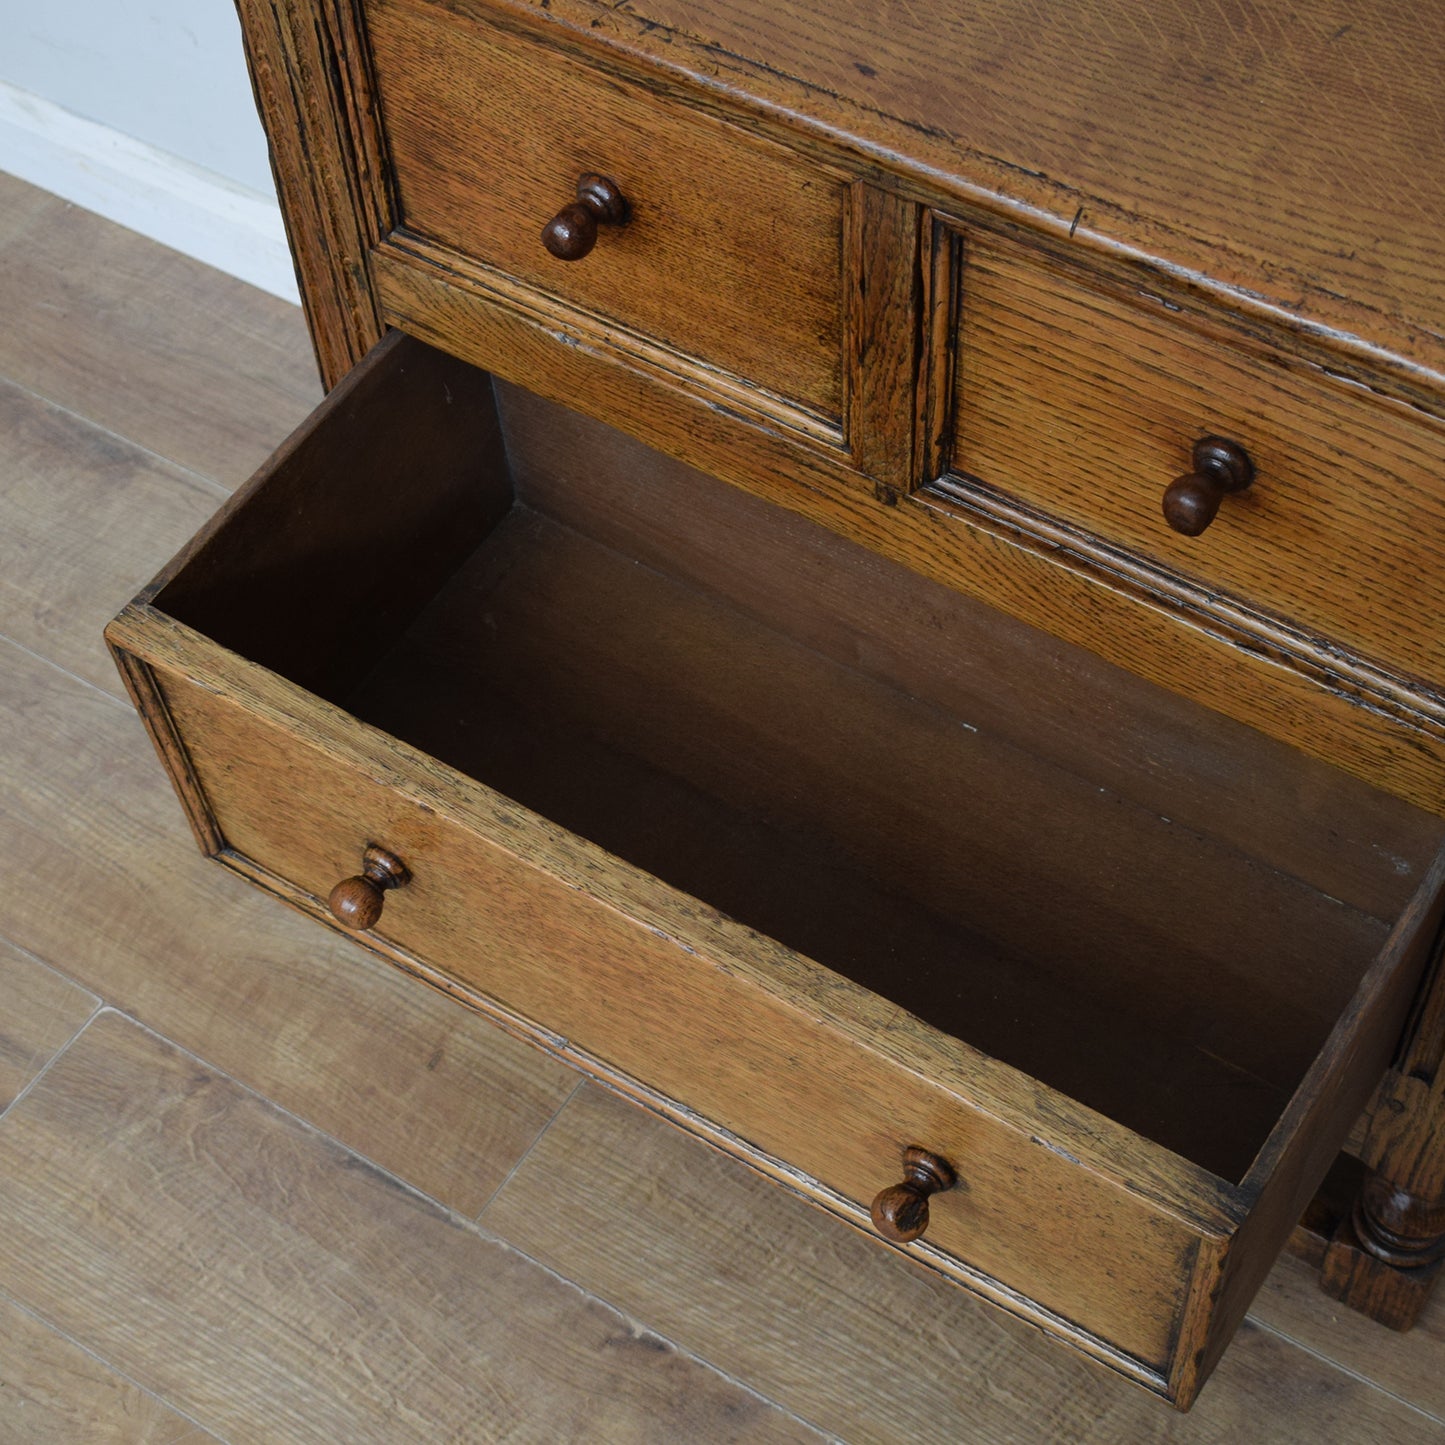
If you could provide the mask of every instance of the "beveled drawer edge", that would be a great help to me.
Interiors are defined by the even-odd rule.
[[[360,940],[336,921],[324,901],[296,887],[239,852],[223,845],[214,856],[219,863],[285,904],[382,957],[408,975],[484,1017],[510,1034],[576,1069],[614,1093],[638,1105],[844,1221],[882,1247],[897,1250],[1122,1375],[1174,1402],[1173,1387],[1179,1371],[1177,1359],[1167,1375],[1154,1369],[1069,1320],[924,1240],[897,1246],[881,1239],[870,1221],[869,1210],[716,1123],[486,995],[466,987],[385,938],[374,934]],[[1203,1292],[1197,1259],[1182,1319]]]
[[[1236,1188],[1091,1109],[913,1018],[905,1041],[896,1027],[900,1011],[838,975],[702,905],[439,762],[205,638],[151,606],[131,604],[110,624],[113,645],[251,713],[270,727],[296,734],[397,796],[452,818],[565,887],[580,892],[694,956],[710,960],[780,1007],[830,1032],[996,1121],[1195,1234],[1224,1237],[1246,1214]],[[503,843],[499,834],[516,836],[523,826],[537,843]],[[612,886],[612,875],[629,879],[625,895]],[[1039,1135],[1040,1115],[1048,1117],[1051,1137]],[[693,907],[665,907],[673,898]]]
[[[105,640],[132,702],[170,778],[200,851],[207,856],[216,856],[225,845],[221,831],[197,778],[191,758],[177,730],[149,665],[132,651],[124,638],[124,631],[113,623],[106,628]]]
[[[845,418],[832,418],[765,391],[736,376],[603,317],[557,299],[543,290],[420,234],[399,226],[382,239],[371,253],[375,290],[384,314],[398,291],[394,267],[410,268],[511,311],[570,347],[579,347],[628,366],[696,401],[765,428],[795,434],[813,445],[845,455]]]
[[[236,0],[248,70],[273,160],[272,166],[308,328],[326,387],[334,387],[380,338],[384,329],[365,259],[368,249],[392,224],[395,206],[359,0],[317,0],[325,21],[309,23],[300,7],[261,0]]]
[[[1403,411],[1424,426],[1445,429],[1445,394],[1411,385],[1405,375],[1380,376],[1369,364],[1370,358],[1343,355],[1309,332],[1296,332],[1288,322],[1282,328],[1275,313],[1234,309],[1197,279],[1162,268],[1152,257],[1084,251],[1066,238],[1037,230],[1014,219],[974,208],[967,200],[945,199],[925,188],[903,186],[898,194],[909,196],[920,208],[923,234],[922,261],[924,286],[946,293],[957,285],[963,244],[977,242],[1027,255],[1032,263],[1074,285],[1096,291],[1152,317],[1166,312],[1172,322],[1211,342],[1288,371],[1367,394],[1375,403]]]
[[[923,219],[920,239],[923,337],[916,405],[919,443],[912,487],[916,500],[961,509],[1011,533],[1024,546],[1045,555],[1066,557],[1080,570],[1107,576],[1111,584],[1149,604],[1170,607],[1237,647],[1258,652],[1332,690],[1348,695],[1413,729],[1445,739],[1445,695],[1419,679],[1223,592],[1216,592],[1078,524],[1058,519],[1033,504],[1008,495],[956,466],[953,455],[957,430],[955,373],[969,334],[962,308],[966,241],[962,221],[929,207]],[[1102,299],[1153,317],[1128,288],[1114,285],[1078,265],[1076,258],[1047,258],[1048,267]],[[1251,347],[1245,358],[1275,363],[1318,384],[1324,374],[1317,364]],[[1191,337],[1219,345],[1218,328],[1199,316],[1182,314],[1170,322]],[[1421,412],[1418,426],[1439,429],[1440,419]],[[1379,406],[1399,405],[1386,397],[1373,398]],[[1348,384],[1339,377],[1326,377],[1336,385]]]
[[[916,498],[923,504],[965,510],[1017,537],[1021,545],[1050,557],[1064,556],[1079,570],[1105,576],[1113,586],[1147,604],[1169,608],[1234,646],[1263,655],[1340,695],[1350,697],[1414,730],[1445,740],[1445,695],[1393,670],[1219,592],[1213,592],[1070,523],[1063,522],[963,474],[955,473],[921,488]]]

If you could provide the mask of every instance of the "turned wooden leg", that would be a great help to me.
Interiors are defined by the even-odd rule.
[[[1325,1252],[1320,1282],[1326,1293],[1394,1330],[1405,1331],[1415,1325],[1437,1281],[1445,1248],[1445,1201],[1424,1201],[1392,1185],[1384,1176],[1371,1172],[1350,1216],[1340,1222]]]
[[[1417,1321],[1440,1272],[1445,1254],[1445,1008],[1445,988],[1437,949],[1434,971],[1418,1003],[1395,1064],[1387,1074],[1371,1106],[1360,1155],[1367,1169],[1352,1208],[1338,1223],[1323,1255],[1321,1283],[1326,1293],[1395,1330],[1407,1330]]]

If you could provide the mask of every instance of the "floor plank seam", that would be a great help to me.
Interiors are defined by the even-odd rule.
[[[604,1296],[589,1290],[565,1274],[523,1250],[504,1236],[488,1231],[478,1223],[453,1214],[460,1224],[534,1267],[587,1300],[599,1303],[616,1315],[636,1334],[661,1342],[681,1357],[698,1364],[817,1436],[829,1445],[847,1445],[847,1443],[706,1357],[680,1344],[667,1335],[649,1326]]]
[[[93,989],[80,982],[63,969],[4,933],[0,931],[0,944],[59,980],[87,995],[95,1001],[90,1018],[103,1007],[106,1001]],[[91,1021],[87,1017],[86,1024]]]
[[[410,1195],[434,1208],[455,1226],[506,1250],[587,1300],[595,1301],[619,1317],[634,1333],[662,1342],[679,1356],[696,1363],[829,1443],[838,1438],[713,1362],[669,1338],[547,1264],[532,1257],[509,1240],[484,1228],[481,1224],[434,1197],[224,1069],[218,1067],[135,1016],[113,1006],[103,1005],[87,1022],[87,1028],[102,1014],[113,1014],[231,1084],[318,1139],[347,1154]],[[560,1107],[538,1136],[539,1140],[562,1111]],[[578,1088],[587,1082],[579,1079]]]
[[[19,641],[6,632],[0,631],[0,641],[15,648],[22,653],[67,678],[82,685],[115,705],[128,711],[133,711],[131,704],[93,681],[83,677]]]
[[[1298,1349],[1322,1364],[1392,1400],[1437,1425],[1445,1426],[1445,1416],[1436,1414],[1385,1385],[1314,1347],[1250,1314],[1246,1317],[1248,1323],[1288,1345]]]
[[[574,1098],[587,1082],[586,1078],[579,1078],[560,1105],[545,1122],[532,1140],[508,1169],[504,1178],[491,1193],[472,1218],[472,1222],[480,1226],[484,1215],[526,1161],[532,1154]]]
[[[187,1434],[192,1430],[199,1430],[219,1445],[229,1445],[223,1437],[167,1398],[140,1382],[106,1358],[96,1350],[48,1319],[33,1307],[12,1295],[8,1290],[0,1290],[0,1299],[30,1318],[117,1377],[157,1402],[185,1422],[189,1428]],[[179,1435],[172,1443],[185,1440],[186,1435]]]
[[[464,1215],[224,1069],[217,1066],[125,1010],[103,1002],[92,1010],[85,1022],[36,1074],[0,1115],[0,1123],[23,1102],[102,1014],[113,1014],[215,1074],[312,1135],[351,1156],[414,1197],[437,1210],[455,1226],[499,1246],[583,1297],[603,1305],[636,1332],[657,1340],[829,1442],[847,1443],[717,1364],[647,1325],[602,1295],[597,1294],[483,1225],[482,1218],[504,1186],[499,1186],[475,1219]],[[1387,1398],[1436,1425],[1445,1425],[1444,1419],[1358,1371],[1251,1315],[1249,1323],[1360,1385]],[[587,1080],[580,1079],[507,1175],[508,1179],[538,1144]],[[101,1355],[70,1337],[17,1300],[15,1304],[109,1368],[114,1368]],[[168,1400],[116,1369],[116,1373],[174,1409]],[[36,956],[36,961],[62,977],[68,976]]]
[[[105,1003],[97,1013],[113,1014],[262,1103],[269,1109],[298,1125],[311,1135],[336,1147],[411,1195],[440,1211],[454,1222],[474,1227],[473,1222],[459,1212],[289,1108],[270,1097],[235,1074],[213,1063],[124,1008]]]
[[[0,373],[0,382],[13,387],[24,396],[31,398],[109,439],[116,441],[140,455],[201,485],[204,490],[215,493],[218,501],[229,499],[233,490],[218,480],[161,453],[8,374]]]
[[[62,1047],[58,1049],[0,1112],[0,1125],[35,1089],[89,1028],[101,1014],[107,1011],[107,1006],[101,1000],[93,1008],[83,1023],[72,1035]],[[84,990],[94,996],[92,990]]]
[[[97,1004],[83,1026],[88,1025],[101,1010],[110,1006],[107,1000],[94,989],[80,982],[59,966],[27,946],[20,943],[8,933],[0,932],[0,945],[10,949],[95,999]]]

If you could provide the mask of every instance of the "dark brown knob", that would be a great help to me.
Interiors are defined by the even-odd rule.
[[[554,257],[568,262],[581,260],[590,253],[596,243],[599,224],[623,225],[628,217],[628,204],[615,183],[608,178],[594,173],[585,173],[577,181],[575,201],[563,207],[541,231],[543,244]]]
[[[906,1243],[923,1236],[929,1222],[929,1196],[950,1189],[958,1182],[956,1172],[944,1159],[918,1146],[909,1146],[903,1153],[904,1181],[884,1189],[873,1200],[870,1213],[874,1226],[882,1236],[895,1242]]]
[[[1170,527],[1183,535],[1196,536],[1202,533],[1215,518],[1225,494],[1245,490],[1254,480],[1254,465],[1242,447],[1224,438],[1210,436],[1195,442],[1192,453],[1194,473],[1176,478],[1168,487],[1163,495],[1163,514]]]
[[[410,873],[401,860],[387,850],[370,844],[364,851],[362,874],[340,881],[329,894],[328,905],[333,916],[347,928],[362,931],[372,928],[380,919],[383,909],[385,891],[403,886],[410,880]]]

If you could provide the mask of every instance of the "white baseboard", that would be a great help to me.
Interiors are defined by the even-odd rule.
[[[34,94],[0,81],[0,169],[289,301],[300,303],[279,207],[273,199],[103,125],[84,119]]]

